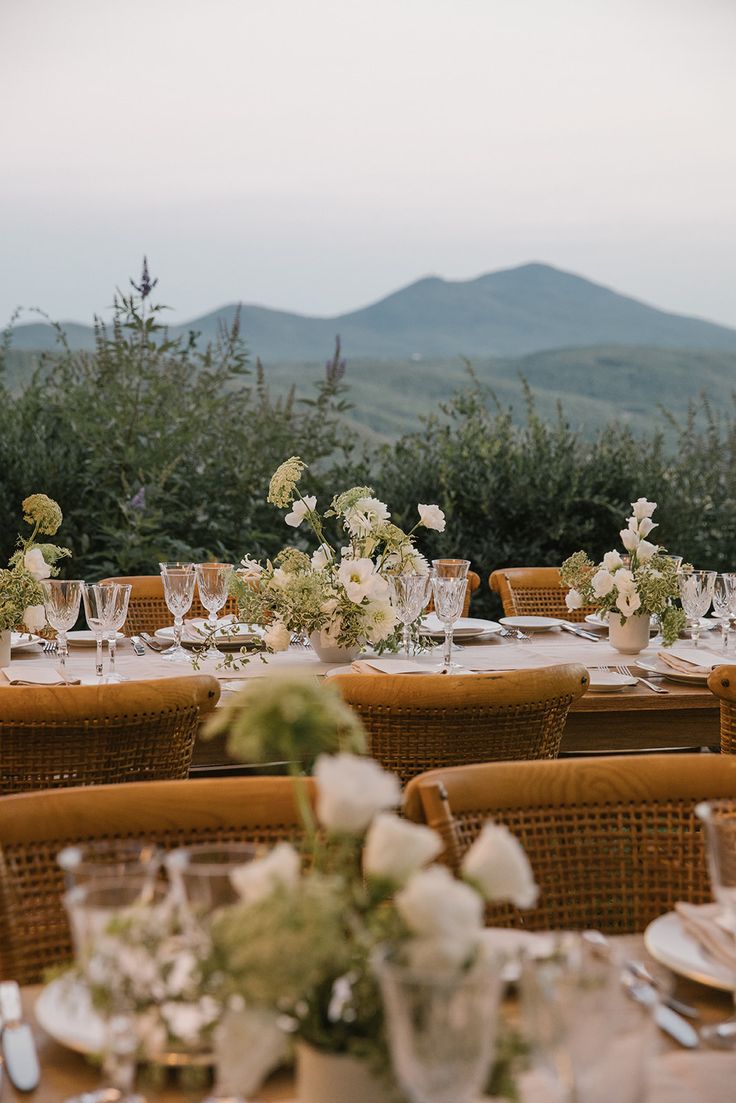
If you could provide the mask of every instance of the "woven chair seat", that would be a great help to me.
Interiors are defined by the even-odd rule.
[[[506,824],[523,845],[541,891],[537,907],[524,912],[508,907],[489,908],[488,921],[495,926],[516,926],[534,930],[595,928],[609,934],[641,932],[655,917],[671,910],[679,899],[701,904],[711,898],[702,833],[693,808],[699,800],[723,797],[736,799],[736,762],[713,755],[698,754],[677,756],[658,755],[473,766],[434,771],[411,782],[405,796],[405,812],[411,818],[440,830],[446,845],[445,859],[455,870],[487,818]]]
[[[559,567],[511,567],[493,571],[489,577],[489,588],[500,596],[505,616],[539,616],[554,617],[574,622],[583,622],[586,616],[596,611],[596,606],[585,606],[576,610],[569,610],[564,601],[569,589],[561,583]]]
[[[132,585],[127,616],[122,631],[128,637],[145,632],[153,635],[158,629],[172,625],[174,619],[165,602],[163,582],[159,574],[150,576],[125,576],[106,578],[101,582],[128,584]],[[187,618],[206,618],[209,614],[201,603],[195,582],[194,598]],[[234,597],[229,597],[226,604],[217,616],[238,615],[238,606]]]

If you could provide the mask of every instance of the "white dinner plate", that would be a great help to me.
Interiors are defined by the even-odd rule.
[[[558,618],[538,616],[509,616],[500,618],[501,625],[526,631],[547,631],[553,629],[558,628],[567,622]]]
[[[254,625],[239,624],[235,626],[231,625],[226,628],[220,628],[215,631],[215,637],[218,647],[222,648],[237,649],[248,643],[259,641],[263,638],[263,630]],[[167,626],[159,629],[154,633],[155,637],[163,642],[172,643],[174,638],[174,626]],[[204,633],[201,640],[194,639],[185,634],[182,639],[182,646],[189,648],[195,648],[201,646],[205,638]],[[241,631],[233,632],[232,627],[237,627]]]
[[[588,692],[618,692],[623,690],[628,687],[636,685],[636,679],[630,676],[626,676],[613,671],[603,670],[589,669],[589,683]]]
[[[74,630],[67,633],[67,640],[70,645],[81,646],[95,646],[96,642],[94,633],[90,630]],[[125,638],[122,632],[118,631],[116,634],[116,640],[121,640]]]
[[[460,618],[455,622],[454,635],[456,639],[469,639],[500,632],[502,629],[499,623],[488,620],[473,618]],[[434,637],[444,637],[445,628],[435,613],[429,613],[423,621],[421,630],[427,635]]]
[[[11,650],[15,651],[32,647],[41,642],[40,638],[27,633],[11,632]]]
[[[736,986],[736,976],[723,965],[711,958],[699,944],[685,932],[678,916],[675,912],[669,912],[659,917],[649,924],[644,934],[645,945],[648,952],[656,961],[682,976],[711,987],[732,992]]]
[[[660,659],[646,660],[637,658],[633,660],[635,665],[642,670],[651,673],[660,674],[670,681],[682,684],[699,685],[706,685],[708,675],[697,673],[682,673],[670,667]]]

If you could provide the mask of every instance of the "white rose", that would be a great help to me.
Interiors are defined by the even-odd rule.
[[[230,882],[239,895],[246,904],[253,904],[271,895],[277,888],[296,889],[299,881],[301,866],[300,858],[294,847],[285,841],[276,845],[266,856],[247,862],[230,872]]]
[[[568,609],[572,611],[573,610],[580,609],[583,605],[583,600],[581,594],[576,589],[571,588],[565,597],[565,602]]]
[[[418,510],[420,517],[420,524],[426,528],[440,532],[444,532],[446,525],[445,515],[442,510],[436,505],[418,504]]]
[[[653,544],[646,540],[641,540],[637,549],[637,558],[642,563],[646,563],[655,555],[658,550],[658,545]]]
[[[534,905],[538,896],[538,889],[526,854],[518,840],[505,826],[486,822],[478,837],[465,855],[462,864],[463,875],[480,889],[488,901],[508,901],[520,908],[527,908]]]
[[[44,606],[39,604],[26,607],[23,618],[26,629],[31,633],[36,633],[41,631],[44,627],[46,623],[46,616]]]
[[[264,632],[264,642],[269,649],[274,652],[278,652],[287,650],[290,644],[291,634],[289,630],[282,622],[276,621],[267,626]]]
[[[445,866],[432,866],[411,876],[405,887],[395,897],[395,906],[412,933],[420,937],[457,945],[459,954],[463,957],[468,947],[476,940],[483,927],[484,907],[482,896],[467,884],[454,878]]]
[[[317,759],[313,773],[317,789],[317,819],[329,832],[357,834],[363,832],[377,813],[400,804],[401,796],[399,781],[394,775],[383,770],[373,759],[344,753],[334,755],[320,755]]]
[[[623,561],[619,552],[614,550],[606,553],[603,557],[603,566],[607,571],[612,572],[623,566]]]
[[[635,551],[639,542],[639,538],[638,533],[634,530],[628,528],[620,531],[620,536],[623,544],[627,551],[631,552]]]
[[[658,526],[648,518],[645,518],[638,522],[637,529],[638,535],[643,538],[649,535],[654,528]]]
[[[615,581],[613,576],[607,569],[599,569],[591,580],[591,585],[597,597],[602,598],[611,592],[615,585]]]
[[[356,558],[342,561],[338,569],[338,577],[345,589],[347,596],[352,602],[359,604],[367,597],[374,593],[374,565],[372,560],[367,558]]]
[[[51,568],[46,562],[40,549],[38,548],[32,548],[25,552],[23,563],[25,568],[32,576],[34,580],[39,581],[50,577],[51,573]]]
[[[652,514],[657,507],[657,503],[651,502],[641,496],[636,502],[631,503],[634,517],[639,521],[645,518],[650,518]]]
[[[292,511],[284,517],[285,523],[291,527],[299,527],[302,522],[309,513],[314,511],[316,506],[316,496],[306,496],[293,502]]]
[[[636,612],[641,606],[641,600],[639,594],[634,590],[627,589],[620,591],[616,602],[616,606],[624,616],[629,616]]]
[[[331,562],[332,556],[331,550],[327,545],[323,543],[313,553],[311,559],[311,566],[316,570],[322,570]]]
[[[379,813],[374,819],[368,831],[363,852],[363,866],[366,876],[385,879],[397,885],[403,885],[409,877],[438,855],[443,850],[443,843],[437,832],[423,825],[417,825],[389,813]]]

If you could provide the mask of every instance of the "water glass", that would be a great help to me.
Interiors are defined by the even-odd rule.
[[[105,632],[108,643],[109,659],[109,671],[105,681],[113,683],[125,680],[124,676],[116,673],[115,664],[117,637],[117,632],[121,630],[126,620],[132,584],[111,583],[110,588],[112,592],[109,599],[109,622]]]
[[[124,839],[101,839],[67,846],[58,853],[57,862],[64,874],[66,890],[95,880],[137,876],[154,882],[161,866],[162,856],[158,848],[146,840]]]
[[[225,605],[228,598],[230,582],[234,569],[233,565],[220,563],[205,563],[196,565],[196,576],[199,595],[202,604],[208,613],[206,624],[209,633],[208,640],[208,647],[217,650],[214,634],[218,624],[217,614]]]
[[[110,615],[109,611],[111,591],[109,585],[97,584],[93,585],[85,584],[82,593],[86,619],[89,627],[94,635],[96,647],[96,676],[100,681],[103,676],[103,640],[109,625]]]
[[[78,617],[84,582],[80,580],[45,579],[39,584],[43,587],[46,618],[49,624],[57,633],[57,652],[62,676],[66,681],[66,663],[68,652],[67,634],[73,627]]]
[[[454,627],[456,622],[460,617],[463,609],[467,582],[464,576],[437,576],[432,579],[432,588],[436,615],[443,624],[445,633],[444,642],[443,664],[438,670],[442,673],[449,673],[463,668],[453,662],[451,658]]]
[[[700,618],[704,616],[710,607],[713,594],[716,575],[715,571],[692,570],[679,574],[679,586],[681,602],[689,625],[694,646],[698,646],[700,635]]]
[[[402,626],[402,638],[404,654],[409,658],[411,645],[411,625],[419,617],[427,603],[430,594],[431,584],[429,575],[420,575],[413,572],[406,572],[399,575],[392,576],[391,581],[393,605],[398,619]]]
[[[732,929],[736,930],[736,800],[727,798],[701,802],[695,808],[696,815],[705,826],[706,836],[706,848],[712,889],[715,900],[720,904],[730,920]]]
[[[167,854],[164,861],[176,899],[184,906],[191,921],[204,930],[208,925],[214,913],[221,908],[236,903],[241,898],[232,879],[232,874],[254,859],[258,853],[258,847],[248,843],[233,842],[218,844],[202,843],[176,849]]]
[[[189,656],[181,644],[184,617],[192,605],[196,577],[194,564],[182,562],[159,563],[164,589],[164,594],[167,606],[174,618],[174,644],[162,653],[162,657],[170,661],[189,660]]]
[[[495,963],[481,960],[466,970],[456,969],[421,971],[395,963],[385,956],[378,958],[375,965],[380,984],[387,1023],[387,1033],[394,1071],[400,1086],[412,1103],[476,1103],[486,1082],[494,1052],[497,1014],[501,990],[500,970]]]
[[[715,616],[721,624],[721,647],[725,655],[728,651],[728,647],[731,624],[731,618],[734,614],[734,608],[736,604],[736,573],[721,573],[716,576],[713,591],[713,609]]]

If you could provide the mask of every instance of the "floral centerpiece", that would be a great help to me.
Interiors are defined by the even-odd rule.
[[[647,539],[658,525],[651,518],[657,504],[640,497],[632,506],[633,511],[620,535],[627,557],[614,550],[607,552],[600,563],[595,564],[583,550],[571,555],[561,566],[561,581],[570,588],[565,600],[570,610],[593,604],[602,618],[607,618],[612,629],[612,643],[617,647],[615,631],[633,620],[641,647],[634,641],[628,646],[624,643],[620,650],[639,651],[648,641],[648,628],[651,617],[657,617],[666,647],[674,643],[685,624],[684,613],[671,601],[679,595],[677,564],[664,548]]]
[[[270,482],[268,501],[281,508],[289,508],[284,520],[294,530],[306,522],[311,528],[319,545],[311,556],[296,547],[285,547],[272,562],[262,565],[246,557],[232,582],[244,622],[265,625],[264,648],[269,651],[285,650],[294,634],[310,638],[316,650],[326,655],[336,649],[355,654],[365,642],[384,647],[398,644],[396,614],[391,602],[390,576],[404,572],[428,573],[428,564],[414,544],[414,534],[420,526],[442,532],[445,527],[444,513],[435,505],[418,505],[419,520],[408,534],[391,522],[389,510],[367,486],[355,487],[335,496],[325,513],[318,512],[316,496],[302,493],[298,485],[307,467],[299,457],[291,457],[279,466]],[[337,550],[325,536],[326,519],[334,519],[346,534],[346,545]]]
[[[25,628],[28,632],[40,632],[46,624],[43,591],[41,581],[59,573],[55,565],[59,559],[71,554],[69,549],[41,541],[38,537],[54,535],[62,523],[62,512],[57,503],[44,494],[32,494],[22,502],[24,521],[32,527],[28,536],[19,535],[16,549],[10,558],[8,568],[0,569],[0,634],[5,634],[8,648],[10,640],[9,633]]]

